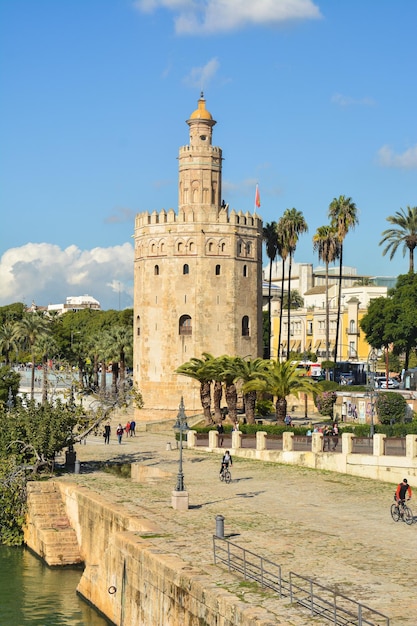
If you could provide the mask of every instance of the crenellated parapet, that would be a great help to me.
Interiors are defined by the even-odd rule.
[[[202,222],[201,212],[194,206],[189,208],[184,207],[177,213],[172,208],[167,211],[163,209],[159,211],[143,212],[136,215],[135,224],[135,230],[141,229],[147,226],[170,224],[183,225],[184,223],[200,225]],[[262,228],[262,221],[261,217],[248,211],[245,213],[241,211],[238,212],[233,209],[229,212],[227,208],[223,207],[217,208],[211,206],[211,212],[215,214],[217,223],[228,224],[235,226],[243,226],[258,229]]]

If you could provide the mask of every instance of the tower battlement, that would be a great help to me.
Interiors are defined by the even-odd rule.
[[[137,214],[135,220],[135,230],[154,225],[173,224],[181,225],[185,224],[200,224],[206,221],[207,214],[205,212],[203,221],[198,209],[194,206],[189,208],[185,207],[177,214],[174,209],[155,211],[149,212],[147,211]],[[224,207],[217,208],[212,206],[212,211],[213,215],[217,216],[216,223],[229,224],[235,226],[244,226],[250,228],[254,228],[257,232],[262,226],[262,220],[258,215],[248,212],[236,211],[233,209],[229,212],[228,208]]]

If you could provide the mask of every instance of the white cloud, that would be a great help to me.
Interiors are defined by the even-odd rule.
[[[175,29],[178,34],[212,34],[220,32],[228,32],[251,25],[270,26],[276,24],[295,20],[316,19],[321,17],[319,7],[311,0],[137,0],[133,5],[141,11],[149,13],[159,8],[164,8],[174,12]]]
[[[381,166],[388,167],[406,169],[417,169],[417,144],[409,148],[404,153],[396,154],[387,144],[381,147],[378,152],[378,161]]]
[[[0,259],[0,306],[20,301],[30,305],[33,300],[39,305],[43,305],[65,303],[66,297],[88,294],[100,301],[102,308],[118,308],[119,299],[123,308],[133,306],[133,266],[134,256],[132,243],[106,248],[94,248],[90,250],[80,250],[75,244],[63,250],[59,246],[47,243],[29,243],[23,246],[7,250]]]
[[[368,97],[359,98],[355,98],[337,93],[331,97],[331,102],[338,105],[342,107],[346,107],[354,105],[369,106],[374,106],[375,102],[372,98]]]
[[[219,67],[219,63],[216,57],[208,61],[203,67],[196,67],[192,68],[188,76],[183,80],[186,84],[192,87],[196,87],[202,90],[206,89],[210,81],[215,75]]]

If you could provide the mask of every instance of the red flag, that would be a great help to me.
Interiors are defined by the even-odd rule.
[[[255,207],[260,208],[261,204],[260,199],[260,197],[258,185],[256,185],[255,202]]]

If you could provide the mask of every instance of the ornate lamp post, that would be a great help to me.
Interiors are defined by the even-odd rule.
[[[184,510],[188,509],[188,494],[185,489],[184,484],[183,463],[183,433],[187,432],[189,429],[186,419],[183,397],[181,397],[181,401],[179,406],[179,410],[176,421],[173,428],[176,433],[179,433],[180,446],[179,447],[180,451],[179,462],[179,469],[177,477],[177,484],[175,489],[172,493],[172,504],[173,508]]]

